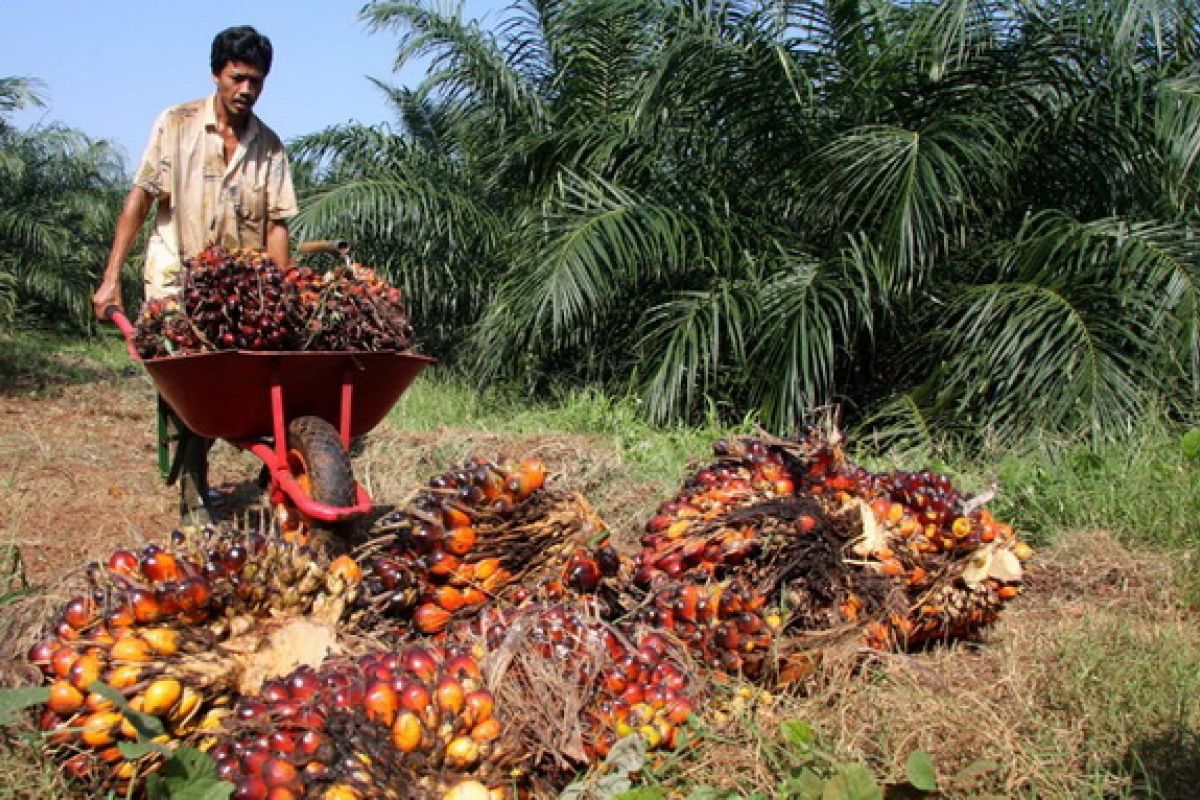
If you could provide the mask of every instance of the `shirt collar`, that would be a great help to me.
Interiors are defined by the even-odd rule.
[[[215,108],[217,97],[215,91],[203,105],[202,120],[206,129],[215,131],[217,124]],[[256,115],[252,111],[245,133],[240,142],[241,147],[245,147],[256,138],[259,132],[260,123]]]

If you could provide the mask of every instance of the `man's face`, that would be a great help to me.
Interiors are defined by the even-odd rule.
[[[265,80],[265,75],[262,70],[249,64],[233,61],[225,64],[221,70],[213,76],[217,89],[218,102],[224,109],[228,117],[235,120],[244,119],[250,112],[262,91]]]

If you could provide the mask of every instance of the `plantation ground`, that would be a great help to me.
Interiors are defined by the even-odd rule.
[[[905,758],[915,749],[931,753],[947,795],[967,797],[1192,797],[1200,779],[1200,622],[1176,589],[1182,562],[1169,553],[1127,549],[1104,531],[1058,531],[1034,563],[1027,591],[980,644],[959,644],[910,655],[867,655],[845,647],[830,652],[820,677],[793,695],[734,685],[717,690],[721,715],[709,713],[692,750],[653,762],[642,780],[684,798],[703,785],[716,790],[707,797],[781,796],[780,782],[806,758],[780,736],[780,723],[801,720],[811,725],[824,745],[816,764],[862,761],[882,780],[903,781]],[[0,397],[0,544],[17,544],[36,595],[1,609],[0,675],[6,683],[20,680],[18,657],[32,634],[31,624],[67,595],[85,563],[109,552],[164,537],[176,522],[176,491],[161,484],[155,466],[150,383],[136,371],[95,365],[80,357],[57,371],[42,369],[37,379],[15,379]],[[392,419],[368,438],[354,465],[358,476],[380,501],[400,504],[425,478],[469,455],[539,455],[560,475],[556,480],[586,494],[617,533],[634,544],[639,521],[674,490],[689,457],[706,458],[705,437],[677,433],[644,443],[608,433],[561,433],[532,422],[485,430],[464,413],[464,395],[417,390]],[[49,772],[11,742],[0,742],[0,798],[71,796]],[[215,452],[214,482],[231,494],[226,508],[234,514],[254,503],[254,461],[222,444]]]

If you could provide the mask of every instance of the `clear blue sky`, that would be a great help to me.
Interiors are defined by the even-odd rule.
[[[352,120],[370,124],[390,119],[382,95],[366,77],[414,87],[423,77],[425,64],[411,65],[399,74],[393,72],[398,33],[391,31],[369,33],[357,16],[365,0],[33,0],[0,0],[0,75],[39,78],[48,107],[17,112],[12,121],[20,127],[57,121],[120,145],[131,171],[141,154],[156,114],[167,106],[211,93],[209,54],[213,34],[231,25],[252,24],[272,40],[275,54],[272,70],[255,112],[284,139]],[[508,0],[465,0],[462,14],[492,28],[509,5]]]

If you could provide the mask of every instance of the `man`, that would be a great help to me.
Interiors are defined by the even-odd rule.
[[[271,42],[249,25],[222,30],[213,40],[210,59],[215,91],[211,96],[169,108],[158,117],[117,223],[114,238],[101,282],[93,297],[94,312],[102,320],[109,305],[121,307],[120,271],[152,204],[157,204],[155,225],[147,249],[143,278],[146,299],[165,297],[180,290],[182,263],[213,243],[230,248],[265,249],[275,263],[290,265],[288,219],[298,212],[287,156],[280,138],[252,113],[272,63]],[[207,486],[206,445],[189,468],[206,500],[213,497]]]

